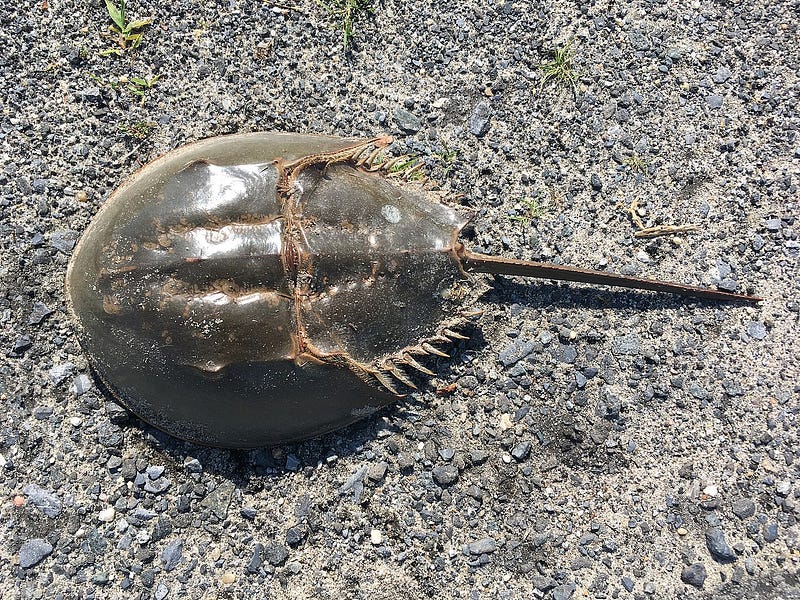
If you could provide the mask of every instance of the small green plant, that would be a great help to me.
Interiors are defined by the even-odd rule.
[[[450,149],[446,143],[442,142],[442,152],[433,153],[434,158],[442,164],[442,175],[446,178],[455,166],[456,161],[458,157],[458,149]]]
[[[107,81],[98,76],[93,73],[87,73],[87,76],[95,82],[102,87],[107,87],[111,89],[117,90],[121,84],[118,82]]]
[[[322,6],[331,15],[337,19],[343,34],[343,47],[346,51],[352,41],[354,34],[354,22],[363,14],[371,14],[375,11],[372,6],[372,0],[317,0],[318,4]]]
[[[151,90],[159,79],[161,75],[156,75],[150,78],[130,77],[128,85],[128,89],[131,93],[140,97],[140,104],[144,105],[147,93]]]
[[[148,93],[155,85],[160,78],[160,74],[149,78],[135,76],[129,77],[122,77],[115,81],[111,80],[107,81],[92,73],[87,73],[88,77],[90,78],[101,86],[117,91],[121,89],[126,89],[130,93],[140,98],[140,104],[144,105]],[[126,88],[121,87],[127,83]]]
[[[571,43],[567,43],[565,46],[555,49],[553,53],[555,57],[551,61],[541,64],[539,67],[543,74],[540,86],[543,87],[548,81],[552,81],[560,85],[569,86],[574,92],[577,81],[577,74],[574,69],[573,62],[574,53],[571,47]]]
[[[519,222],[525,228],[532,220],[541,218],[547,213],[548,207],[548,201],[541,201],[536,198],[522,198],[518,204],[522,205],[522,214],[518,214],[509,216],[509,219]]]
[[[149,121],[141,121],[134,123],[120,125],[120,130],[138,140],[144,140],[152,134],[156,127],[156,123]]]
[[[623,164],[629,168],[633,172],[644,174],[647,169],[647,161],[642,157],[636,154],[632,154],[624,159]]]
[[[139,20],[129,21],[126,12],[126,0],[118,0],[118,4],[110,0],[105,0],[106,8],[112,23],[109,27],[112,37],[116,42],[118,47],[104,50],[100,54],[103,56],[114,54],[121,56],[128,50],[137,48],[141,43],[143,34],[141,30],[152,23],[152,19],[148,18]]]
[[[387,171],[389,176],[394,176],[403,178],[409,181],[418,181],[423,180],[426,178],[422,170],[424,163],[417,158],[412,156],[399,161],[391,165]]]

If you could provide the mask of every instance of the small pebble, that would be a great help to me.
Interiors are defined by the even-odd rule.
[[[774,233],[779,232],[782,226],[780,218],[770,218],[765,223],[765,227],[769,232]]]
[[[110,522],[114,520],[116,512],[114,506],[109,506],[98,513],[98,519],[102,522]]]
[[[756,340],[762,340],[766,337],[767,333],[766,328],[762,322],[752,321],[747,324],[746,329],[748,335],[752,338]]]
[[[402,130],[409,133],[416,133],[422,128],[422,124],[420,120],[417,116],[405,109],[398,107],[393,111],[393,115],[396,125]]]
[[[765,541],[769,543],[775,542],[777,540],[778,532],[778,525],[776,522],[773,522],[765,524],[763,536]]]
[[[736,560],[737,556],[726,540],[722,529],[718,527],[713,527],[706,530],[705,537],[707,547],[713,558],[719,562],[726,563]]]
[[[276,567],[284,564],[289,556],[289,550],[284,546],[276,542],[267,542],[264,546],[261,552],[262,557],[271,565]]]
[[[481,137],[489,131],[491,114],[491,108],[488,102],[483,101],[476,104],[469,118],[469,128],[471,133],[477,137]]]
[[[53,547],[48,541],[40,538],[35,538],[26,541],[22,545],[19,552],[19,565],[23,568],[31,568],[40,562],[52,553]]]
[[[164,548],[161,555],[161,563],[164,570],[168,572],[171,571],[177,567],[181,559],[183,543],[183,539],[175,539],[168,543]]]
[[[156,590],[154,594],[154,600],[164,600],[169,593],[169,588],[165,582],[161,581],[156,585]]]
[[[716,73],[712,76],[712,80],[714,83],[721,84],[726,82],[730,78],[732,74],[730,70],[723,66],[718,69]]]
[[[370,535],[370,540],[373,545],[377,546],[382,544],[383,540],[382,533],[376,529],[372,529]]]
[[[456,482],[459,475],[458,469],[455,466],[447,465],[445,466],[439,466],[434,468],[432,472],[434,481],[439,485],[446,486]]]
[[[233,584],[236,580],[236,575],[229,571],[222,574],[220,580],[222,584],[227,585]]]
[[[468,550],[470,554],[477,555],[494,552],[497,548],[495,540],[492,537],[488,537],[468,544]]]
[[[635,585],[633,580],[629,577],[626,576],[622,577],[621,582],[626,591],[631,592],[633,591]]]
[[[683,582],[698,588],[702,588],[706,579],[707,575],[704,564],[697,562],[683,568],[680,577]]]

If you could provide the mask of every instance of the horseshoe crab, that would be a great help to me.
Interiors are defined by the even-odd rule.
[[[456,239],[468,219],[418,190],[394,184],[384,175],[394,162],[378,158],[391,137],[360,141],[309,135],[260,133],[207,139],[174,150],[141,168],[111,195],[83,235],[72,256],[67,275],[67,291],[81,343],[97,375],[114,396],[148,423],[177,437],[212,446],[253,447],[300,440],[338,429],[395,400],[415,384],[407,371],[434,374],[425,366],[424,355],[445,355],[445,344],[459,338],[459,307],[449,290],[469,272],[486,272],[623,286],[718,300],[755,301],[748,296],[567,267],[488,256],[471,252]]]

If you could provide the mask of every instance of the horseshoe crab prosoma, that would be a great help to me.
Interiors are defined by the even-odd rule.
[[[253,447],[298,440],[340,428],[391,402],[414,384],[406,369],[430,373],[420,357],[444,354],[443,345],[462,336],[457,331],[459,308],[448,291],[471,270],[622,286],[721,300],[754,301],[747,296],[585,270],[470,253],[456,238],[468,220],[452,209],[429,199],[422,190],[394,184],[384,176],[392,161],[380,163],[379,150],[392,142],[387,136],[365,141],[306,135],[260,133],[211,138],[172,151],[141,168],[112,194],[80,240],[68,268],[67,289],[81,341],[99,378],[118,399],[147,422],[178,437],[214,446]]]

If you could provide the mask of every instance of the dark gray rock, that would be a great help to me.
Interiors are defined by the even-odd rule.
[[[469,553],[473,555],[479,555],[493,552],[497,549],[496,542],[493,538],[489,537],[469,543],[467,547]]]
[[[151,541],[156,542],[169,536],[172,532],[173,528],[168,516],[164,515],[158,516],[158,518],[152,532]]]
[[[438,484],[444,486],[450,485],[454,483],[458,480],[459,474],[458,470],[455,466],[449,465],[439,466],[434,468],[432,472],[434,481]]]
[[[776,541],[778,536],[778,525],[775,521],[764,524],[764,528],[763,537],[766,542],[771,543]]]
[[[402,130],[411,133],[416,133],[422,128],[422,124],[419,118],[404,108],[398,107],[393,110],[393,115],[396,125]]]
[[[50,237],[50,245],[62,253],[67,255],[71,254],[79,235],[78,231],[70,230],[59,230],[54,232]]]
[[[680,576],[682,581],[687,584],[691,585],[700,589],[702,588],[706,579],[707,575],[705,567],[702,563],[697,562],[683,568]]]
[[[751,499],[745,498],[735,500],[732,504],[732,510],[737,517],[744,519],[751,517],[755,514],[755,504]]]
[[[742,396],[744,392],[741,385],[738,381],[727,378],[724,378],[722,382],[723,389],[728,396],[735,397]]]
[[[184,468],[190,473],[202,473],[203,469],[201,462],[197,458],[189,457],[184,462]]]
[[[492,112],[489,103],[483,101],[476,104],[469,118],[469,128],[471,133],[477,137],[482,137],[489,131],[490,125],[490,121]]]
[[[28,501],[34,506],[43,514],[51,518],[56,518],[62,513],[62,504],[58,497],[35,484],[30,484],[23,488],[23,493],[28,497]]]
[[[535,589],[545,592],[551,590],[557,586],[557,582],[551,577],[547,577],[539,575],[535,575],[532,579],[531,582]]]
[[[38,420],[46,420],[50,418],[53,414],[53,408],[48,406],[40,406],[33,409],[33,416]]]
[[[301,467],[301,462],[299,458],[294,454],[289,453],[286,457],[285,466],[286,470],[291,471],[296,471]]]
[[[78,100],[91,103],[98,104],[102,103],[103,98],[100,88],[95,86],[96,87],[90,87],[84,88],[75,92],[75,95]]]
[[[511,366],[520,360],[528,356],[533,350],[535,346],[535,342],[532,340],[527,340],[517,339],[499,354],[498,359],[505,368]]]
[[[261,555],[269,564],[276,567],[284,564],[289,555],[288,549],[283,545],[276,542],[269,542],[264,545]]]
[[[300,527],[296,526],[288,529],[285,536],[286,542],[290,547],[295,547],[301,544],[305,538],[305,530]]]
[[[518,461],[522,461],[526,459],[530,452],[531,448],[531,443],[528,441],[520,442],[513,447],[511,454],[514,459]]]
[[[233,483],[229,481],[223,481],[200,502],[200,506],[208,510],[221,521],[227,517],[228,509],[235,487]]]
[[[552,590],[552,594],[553,600],[569,600],[573,595],[576,589],[576,585],[573,583],[566,583],[556,587]]]
[[[398,469],[402,472],[406,473],[412,471],[414,467],[415,462],[412,454],[405,452],[399,452],[397,459],[397,463]]]
[[[708,392],[702,387],[698,383],[692,382],[688,387],[687,391],[695,398],[699,400],[704,400],[708,398]]]
[[[35,325],[40,323],[48,316],[55,311],[43,303],[38,301],[33,304],[31,315],[30,314],[28,321],[28,325]]]
[[[27,350],[31,348],[32,342],[28,335],[20,335],[16,340],[9,352],[9,356],[17,358],[23,355]]]
[[[183,539],[176,539],[169,542],[164,548],[161,555],[161,564],[165,571],[169,572],[176,568],[181,560],[183,543]]]
[[[577,350],[573,345],[567,345],[562,347],[560,359],[562,363],[569,364],[574,364],[577,358]]]
[[[120,445],[123,439],[122,435],[122,431],[119,426],[108,421],[102,421],[97,427],[98,442],[105,447],[115,447]]]
[[[730,70],[723,66],[718,69],[716,73],[712,77],[712,81],[717,84],[721,84],[726,82],[730,78],[732,74]]]
[[[638,335],[634,333],[623,334],[623,335],[614,337],[612,340],[612,353],[615,355],[638,355],[641,343]]]
[[[246,568],[247,572],[253,574],[257,573],[261,568],[263,564],[263,556],[264,546],[260,543],[256,543],[253,549],[253,553],[251,559]]]
[[[130,524],[135,525],[139,525],[156,517],[157,513],[154,511],[140,507],[138,507],[128,514],[126,519]]]
[[[706,545],[713,558],[717,561],[723,563],[728,563],[736,560],[737,557],[735,552],[726,541],[724,533],[720,527],[713,527],[705,530],[705,535]]]
[[[603,187],[602,179],[594,172],[590,177],[590,184],[592,189],[597,192],[601,191]]]
[[[19,565],[24,569],[30,568],[36,565],[52,553],[53,547],[48,541],[40,538],[34,538],[24,542],[20,548],[19,555]]]

